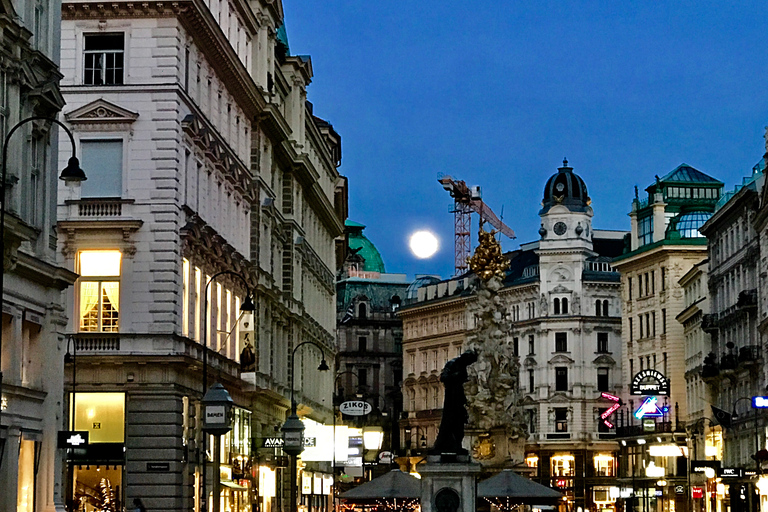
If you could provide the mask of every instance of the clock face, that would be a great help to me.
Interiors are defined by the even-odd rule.
[[[553,230],[554,230],[555,234],[559,235],[563,235],[567,230],[567,227],[565,223],[561,222],[557,222],[554,226]]]
[[[555,188],[559,192],[563,192],[565,185],[562,183],[558,183]]]

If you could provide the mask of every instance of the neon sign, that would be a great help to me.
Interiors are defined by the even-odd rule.
[[[659,371],[652,369],[645,369],[636,374],[633,378],[630,387],[630,391],[632,395],[661,395],[668,396],[670,387],[668,379]]]
[[[661,417],[668,411],[668,407],[659,408],[657,404],[658,399],[654,396],[646,398],[636,411],[634,412],[634,416],[638,419],[646,418]]]
[[[603,423],[609,428],[613,428],[614,424],[608,419],[616,410],[618,410],[623,403],[619,397],[605,392],[601,392],[601,397],[615,402],[599,416]]]

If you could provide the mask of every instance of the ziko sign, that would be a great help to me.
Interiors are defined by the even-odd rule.
[[[630,391],[632,395],[636,395],[655,396],[660,395],[669,396],[669,380],[657,370],[649,369],[641,371],[634,376],[630,385]]]
[[[363,401],[345,401],[340,406],[340,412],[347,415],[354,416],[363,416],[368,414],[372,411],[372,407],[370,403]]]

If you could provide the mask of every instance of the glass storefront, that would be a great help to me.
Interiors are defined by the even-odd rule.
[[[124,466],[125,420],[125,393],[77,393],[70,397],[70,417],[74,422],[72,430],[87,431],[89,436],[89,444],[85,449],[76,451],[70,450],[68,454],[67,499],[67,510],[71,512],[119,512],[123,510],[124,504],[123,474]]]

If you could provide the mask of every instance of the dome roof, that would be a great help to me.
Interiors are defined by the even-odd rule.
[[[586,186],[582,178],[573,172],[573,168],[568,166],[568,160],[563,160],[563,166],[558,168],[558,172],[549,178],[545,186],[542,207],[540,215],[547,213],[552,206],[560,204],[566,207],[571,211],[576,212],[585,212],[589,206],[591,201],[588,196]]]
[[[406,291],[406,300],[412,301],[418,299],[418,289],[422,287],[440,282],[440,280],[438,277],[430,275],[420,275],[409,285]]]
[[[698,231],[707,221],[712,216],[712,212],[700,211],[693,211],[681,214],[675,219],[674,227],[679,234],[681,238],[702,238],[705,236]]]
[[[385,273],[385,268],[383,260],[379,252],[374,245],[363,233],[364,225],[350,220],[346,220],[345,225],[348,235],[348,243],[351,250],[364,259],[363,271]]]

